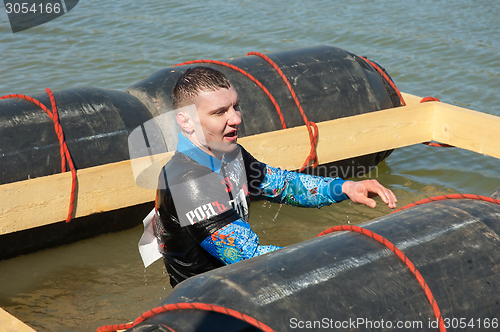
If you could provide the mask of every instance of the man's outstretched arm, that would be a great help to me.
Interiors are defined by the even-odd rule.
[[[373,208],[377,205],[371,197],[378,195],[391,208],[395,208],[397,200],[392,191],[384,187],[376,180],[365,180],[357,182],[351,181],[345,181],[337,177],[336,178],[322,177],[283,170],[266,165],[265,174],[264,178],[260,184],[260,196],[265,198],[273,202],[283,203],[301,207],[320,207],[341,201],[350,198],[354,203],[363,204]]]

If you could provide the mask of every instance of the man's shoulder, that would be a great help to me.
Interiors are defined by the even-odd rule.
[[[240,153],[244,161],[246,166],[252,162],[257,162],[261,163],[258,160],[253,157],[253,155],[248,152],[244,147],[239,144],[238,145],[238,153]]]
[[[242,146],[238,145],[240,149],[242,158],[246,169],[247,173],[251,171],[257,171],[261,172],[265,169],[267,165],[264,163],[258,160]]]
[[[198,163],[186,155],[178,151],[176,151],[174,155],[167,164],[164,165],[161,171],[162,175],[167,177],[168,181],[171,185],[189,180],[194,180],[209,174],[213,172],[206,167]]]
[[[182,169],[188,166],[191,167],[202,167],[202,165],[201,165],[194,160],[189,157],[185,154],[180,152],[177,150],[170,160],[165,164],[164,168],[170,169],[171,170]]]
[[[240,151],[242,155],[246,155],[252,157],[252,156],[242,145],[238,144],[237,145],[237,149],[239,149],[239,151]]]

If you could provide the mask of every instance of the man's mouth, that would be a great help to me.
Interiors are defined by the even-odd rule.
[[[227,139],[233,141],[231,140],[236,140],[237,138],[237,130],[233,130],[235,131],[232,131],[224,135],[225,139],[226,137]]]

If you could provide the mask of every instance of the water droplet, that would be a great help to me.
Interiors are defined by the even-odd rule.
[[[278,216],[279,213],[282,206],[283,206],[281,203],[273,219],[271,220],[274,221],[275,221]]]

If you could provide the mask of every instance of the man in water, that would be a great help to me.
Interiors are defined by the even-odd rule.
[[[241,146],[237,144],[238,128],[242,121],[238,95],[225,75],[209,67],[195,67],[180,76],[172,92],[173,106],[177,113],[176,119],[181,128],[176,153],[161,171],[156,200],[155,231],[172,286],[192,276],[229,264],[280,249],[272,245],[261,245],[258,237],[248,225],[248,209],[251,198],[263,198],[273,202],[283,203],[301,207],[319,207],[347,199],[373,208],[377,204],[368,196],[379,195],[390,208],[395,208],[397,200],[394,194],[375,180],[345,181],[339,178],[328,178],[287,171],[272,167],[256,160]]]

